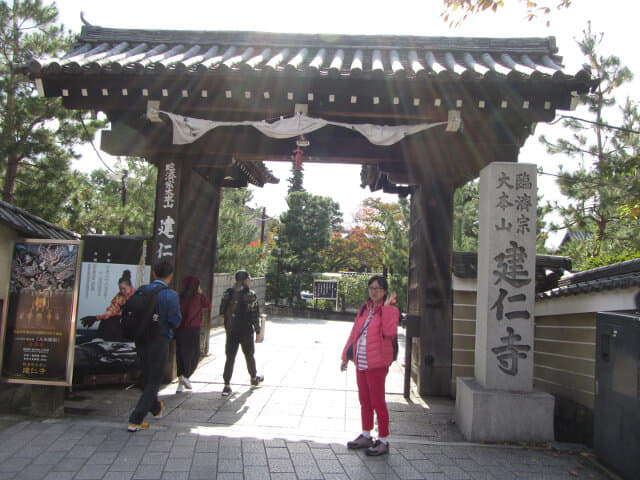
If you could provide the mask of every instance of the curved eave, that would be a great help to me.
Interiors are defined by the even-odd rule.
[[[593,82],[588,72],[581,71],[573,75],[563,72],[562,58],[558,56],[554,38],[486,38],[329,35],[289,34],[254,32],[217,32],[113,29],[85,25],[76,45],[62,58],[33,59],[18,68],[35,78],[62,75],[163,75],[167,74],[190,75],[240,75],[308,77],[313,78],[391,80],[397,81],[439,78],[446,81],[535,81],[551,79],[560,82],[579,80],[588,87]]]

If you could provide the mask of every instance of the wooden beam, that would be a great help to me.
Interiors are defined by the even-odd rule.
[[[490,161],[509,161],[517,156],[519,146],[508,140],[520,142],[512,131],[487,125],[480,128],[469,128],[457,133],[449,133],[435,129],[408,137],[395,145],[386,147],[373,145],[358,133],[336,127],[327,127],[309,135],[311,145],[305,149],[304,161],[308,163],[338,163],[368,165],[379,165],[383,172],[391,173],[390,183],[412,185],[420,183],[425,176],[447,179],[457,186],[477,177],[481,169]],[[114,155],[127,155],[152,158],[158,155],[166,155],[192,162],[202,168],[217,169],[229,167],[233,158],[249,161],[278,161],[291,162],[295,143],[293,139],[280,140],[267,137],[250,127],[237,127],[217,128],[192,144],[181,146],[170,144],[171,131],[166,125],[145,123],[140,131],[122,122],[114,122],[111,131],[104,131],[102,137],[102,149]]]
[[[295,103],[309,104],[309,114],[337,120],[354,119],[395,124],[410,121],[434,121],[445,118],[449,109],[468,111],[483,105],[481,109],[487,112],[504,110],[532,116],[533,121],[543,121],[557,110],[569,108],[570,98],[566,93],[567,85],[549,81],[477,81],[443,80],[439,78],[390,79],[306,77],[298,72],[294,75],[254,75],[248,72],[240,73],[231,71],[226,75],[217,74],[113,75],[90,76],[85,74],[44,76],[43,80],[46,96],[62,96],[66,108],[107,111],[117,111],[123,114],[140,115],[146,111],[146,101],[150,99],[160,100],[162,109],[185,115],[217,120],[262,120],[292,113]]]

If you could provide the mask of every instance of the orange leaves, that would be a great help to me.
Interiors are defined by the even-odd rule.
[[[505,6],[505,0],[443,0],[444,10],[441,14],[443,20],[451,26],[460,26],[463,21],[467,19],[469,15],[473,15],[488,11],[496,13]],[[571,4],[571,0],[547,0],[541,1],[525,0],[517,0],[525,8],[525,18],[529,21],[550,15],[553,6],[557,10],[568,8]],[[550,24],[548,17],[545,22],[548,27]]]

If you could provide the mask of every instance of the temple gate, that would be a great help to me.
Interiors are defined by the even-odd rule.
[[[305,162],[361,164],[362,187],[411,196],[411,233],[409,291],[409,313],[419,317],[419,336],[413,339],[412,373],[421,395],[451,395],[452,301],[451,283],[453,194],[457,187],[478,176],[481,169],[492,162],[517,162],[519,150],[538,122],[553,121],[557,109],[570,110],[578,94],[586,93],[593,82],[588,71],[564,74],[553,37],[516,39],[332,35],[115,29],[86,25],[70,52],[61,59],[35,59],[21,67],[36,83],[42,96],[61,97],[66,108],[105,112],[112,128],[102,133],[102,149],[111,154],[143,157],[158,167],[158,198],[155,215],[154,258],[166,257],[173,260],[178,278],[190,272],[201,276],[204,290],[211,290],[221,187],[277,182],[261,161],[290,161],[300,134],[310,142],[303,150]],[[325,124],[312,131],[293,128],[286,131],[290,137],[264,134],[259,125],[294,118]],[[196,138],[199,120],[213,122],[214,127],[189,143],[177,144],[174,135],[179,127]]]

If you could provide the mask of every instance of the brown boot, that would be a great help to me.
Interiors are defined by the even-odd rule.
[[[361,434],[356,438],[356,439],[347,443],[347,447],[350,449],[356,449],[369,448],[373,446],[373,440]]]
[[[387,454],[389,450],[389,446],[380,440],[376,440],[372,447],[368,448],[365,453],[369,456],[381,456],[379,455]]]

